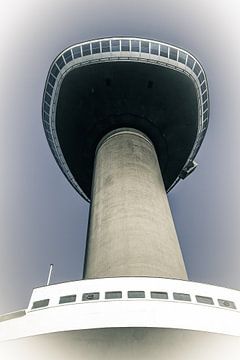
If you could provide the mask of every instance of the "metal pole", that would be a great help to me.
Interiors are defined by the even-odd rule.
[[[50,281],[53,268],[53,264],[50,264],[49,272],[47,282],[47,287],[50,283]]]

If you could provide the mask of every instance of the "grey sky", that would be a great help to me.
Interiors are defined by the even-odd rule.
[[[81,278],[88,205],[80,197],[63,176],[48,147],[41,123],[41,100],[46,76],[52,61],[64,48],[75,43],[97,37],[116,35],[127,35],[151,38],[171,43],[189,50],[200,60],[208,76],[211,103],[210,124],[206,138],[197,157],[198,169],[188,178],[177,185],[168,195],[190,279],[240,289],[239,237],[240,207],[240,166],[238,156],[240,152],[239,88],[240,80],[239,59],[240,55],[239,44],[240,27],[239,22],[240,6],[238,1],[204,1],[183,0],[113,1],[103,0],[89,1],[63,0],[59,1],[35,0],[11,0],[0,4],[1,70],[0,94],[1,98],[1,110],[0,155],[1,159],[0,208],[0,229],[1,235],[0,261],[1,266],[0,279],[0,313],[26,307],[33,287],[41,286],[46,282],[49,264],[54,263],[53,281],[58,282]]]

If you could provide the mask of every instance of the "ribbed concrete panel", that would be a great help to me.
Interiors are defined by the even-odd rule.
[[[121,129],[112,132],[103,139],[98,148],[95,161],[95,169],[92,188],[92,200],[85,268],[85,278],[92,278],[126,276],[151,276],[183,279],[187,279],[187,276],[163,182],[156,153],[150,140],[142,133],[133,129]]]

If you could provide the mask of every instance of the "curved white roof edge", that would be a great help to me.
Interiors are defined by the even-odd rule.
[[[57,102],[61,84],[65,76],[74,68],[100,62],[125,61],[132,61],[149,63],[170,68],[183,73],[192,79],[198,95],[198,133],[190,155],[179,175],[168,191],[178,182],[181,177],[186,177],[196,167],[196,163],[193,161],[199,149],[205,135],[208,126],[209,116],[209,99],[207,79],[204,71],[198,60],[188,52],[180,48],[161,42],[153,40],[131,37],[112,37],[92,40],[80,43],[69,47],[59,54],[52,64],[48,74],[43,95],[42,110],[43,125],[49,145],[57,162],[64,174],[75,189],[88,201],[90,200],[77,183],[70,170],[63,155],[57,136],[55,120]],[[114,45],[119,41],[119,49]],[[127,48],[124,42],[129,42]],[[134,46],[138,46],[138,50]],[[99,48],[95,45],[98,44]]]
[[[154,328],[181,329],[229,335],[240,336],[240,295],[239,291],[212,285],[173,279],[140,277],[122,277],[120,278],[110,278],[74,281],[42,287],[34,289],[28,308],[25,313],[18,317],[7,320],[0,320],[0,342],[3,341],[37,335],[76,330],[106,328],[137,327]]]

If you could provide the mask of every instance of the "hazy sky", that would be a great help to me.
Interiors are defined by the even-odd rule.
[[[54,263],[53,282],[59,282],[81,278],[88,212],[88,204],[80,197],[63,176],[54,159],[47,144],[41,122],[41,103],[46,76],[53,59],[65,48],[75,43],[97,37],[116,35],[126,35],[152,38],[180,46],[193,53],[202,63],[208,78],[211,104],[210,123],[207,135],[196,159],[200,166],[191,176],[177,185],[168,195],[190,280],[210,283],[240,289],[240,164],[239,160],[240,148],[240,70],[239,66],[240,8],[239,1],[150,0],[146,1],[70,0],[49,1],[45,0],[2,0],[0,4],[0,36],[1,46],[0,67],[1,77],[0,86],[1,106],[0,157],[1,161],[0,204],[0,267],[0,313],[27,307],[32,288],[45,284],[50,263]]]

